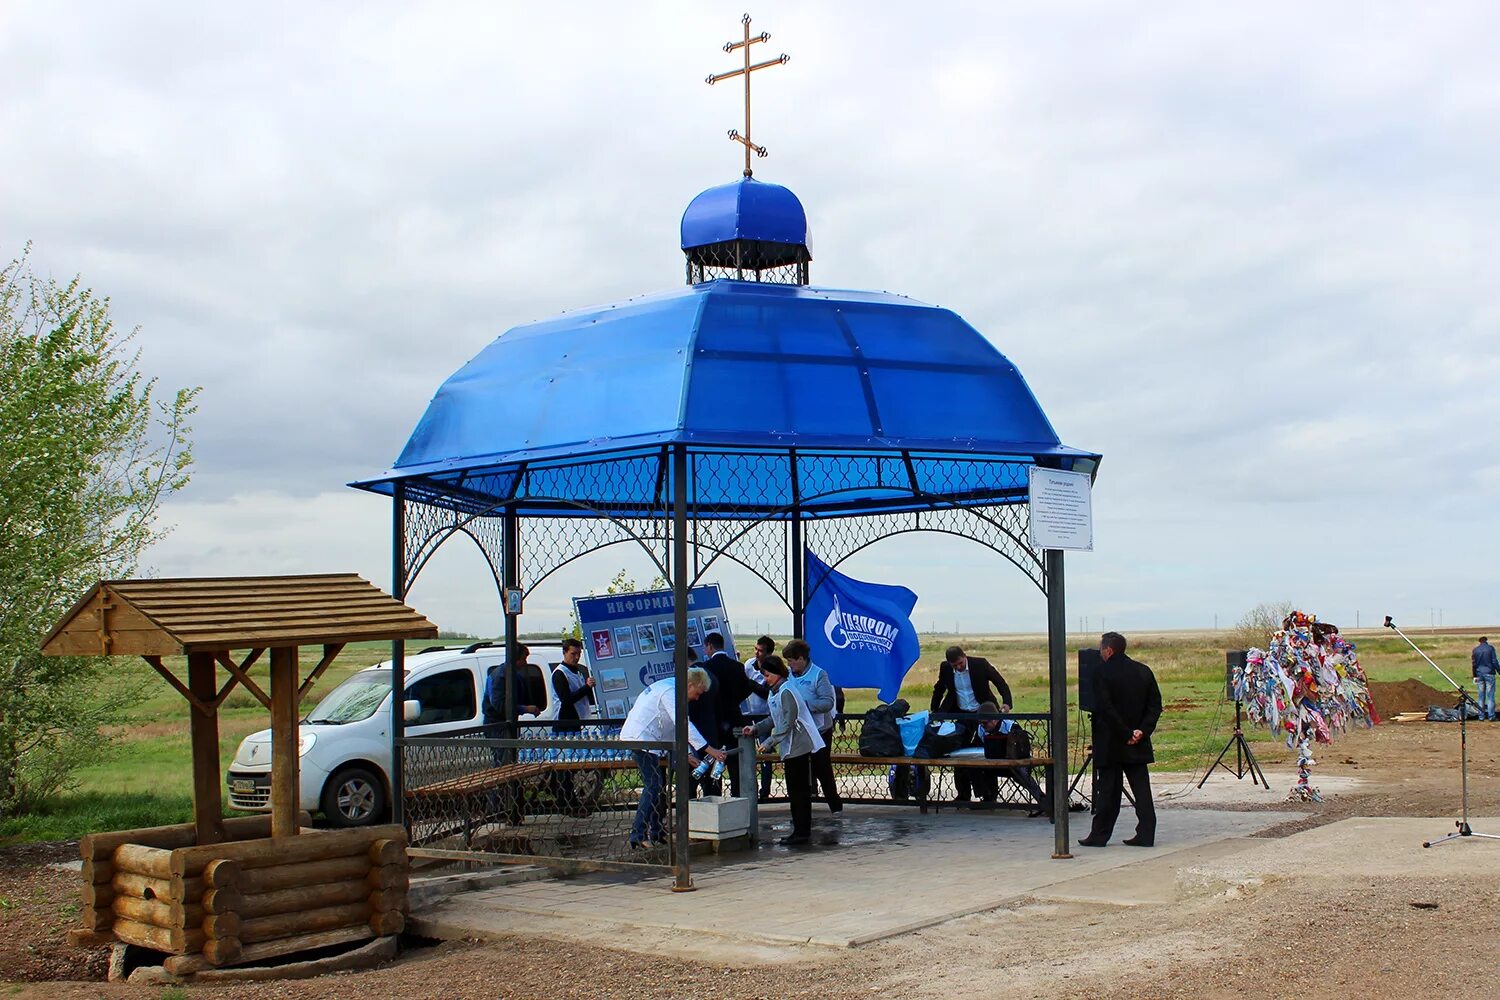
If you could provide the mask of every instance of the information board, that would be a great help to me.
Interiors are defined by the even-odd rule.
[[[675,606],[673,590],[659,590],[573,599],[590,670],[595,679],[597,704],[605,718],[622,719],[636,698],[653,682],[674,675],[677,639],[674,624]],[[686,641],[703,657],[702,640],[709,632],[718,632],[725,638],[726,648],[733,650],[734,642],[718,584],[706,584],[690,589]]]
[[[1091,475],[1084,473],[1049,469],[1033,466],[1029,470],[1030,533],[1032,544],[1042,549],[1093,551],[1091,500]]]

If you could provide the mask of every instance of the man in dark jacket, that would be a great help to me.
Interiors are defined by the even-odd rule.
[[[1096,775],[1093,826],[1088,836],[1078,842],[1085,847],[1106,847],[1120,811],[1124,780],[1129,779],[1137,816],[1136,837],[1122,841],[1128,846],[1148,847],[1154,844],[1156,819],[1147,766],[1155,760],[1150,737],[1163,711],[1159,686],[1149,667],[1126,656],[1126,638],[1112,631],[1101,637],[1100,654],[1103,665],[1097,674],[1092,739]]]
[[[980,704],[987,702],[998,704],[1001,712],[1010,712],[1012,703],[1011,691],[997,669],[985,658],[966,656],[962,648],[956,645],[948,647],[931,700],[931,712],[945,713],[977,712]]]
[[[766,694],[768,688],[762,683],[752,682],[747,676],[742,664],[725,649],[726,643],[722,634],[716,631],[705,636],[703,642],[706,658],[700,665],[708,672],[712,681],[711,690],[699,701],[707,703],[700,714],[704,721],[694,720],[700,731],[713,745],[728,751],[737,746],[739,732],[746,722],[740,704],[753,693]],[[731,795],[740,795],[739,766],[736,760],[729,767]]]
[[[1471,653],[1472,671],[1476,684],[1478,705],[1481,718],[1490,721],[1496,721],[1496,693],[1497,673],[1500,673],[1500,663],[1497,659],[1495,648],[1487,642],[1487,637],[1481,637]]]

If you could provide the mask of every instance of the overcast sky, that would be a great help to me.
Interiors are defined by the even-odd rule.
[[[1500,358],[1500,77],[1493,51],[1500,20],[1496,4],[762,3],[751,13],[791,63],[757,75],[755,139],[771,149],[755,176],[791,186],[810,212],[814,284],[895,291],[958,311],[1019,366],[1065,442],[1106,456],[1095,489],[1096,552],[1068,556],[1068,623],[1134,629],[1226,625],[1259,601],[1289,599],[1339,624],[1391,614],[1411,625],[1499,622]],[[147,557],[160,575],[354,571],[389,586],[389,502],[343,485],[389,468],[440,382],[510,326],[682,283],[676,225],[695,192],[738,176],[739,89],[703,79],[734,64],[719,46],[738,35],[741,7],[715,3],[423,4],[8,3],[0,4],[0,255],[9,260],[31,239],[37,269],[111,295],[117,324],[141,327],[142,366],[168,386],[202,385],[194,483],[164,510],[176,532]],[[1044,598],[1002,558],[957,539],[918,536],[881,543],[844,565],[853,575],[912,587],[922,629],[1037,630],[1045,626]],[[410,599],[444,627],[491,633],[500,615],[492,580],[473,548],[451,546],[426,568]],[[571,596],[602,586],[621,565],[647,579],[646,563],[617,546],[559,574],[528,598],[527,629],[561,625]],[[768,589],[729,567],[720,575],[739,634],[789,624]]]

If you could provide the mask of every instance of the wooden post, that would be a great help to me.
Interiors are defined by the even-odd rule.
[[[298,727],[299,695],[297,647],[273,647],[270,654],[272,717],[272,758],[271,791],[272,837],[290,837],[298,834],[299,792],[299,740]]]
[[[202,845],[220,843],[226,838],[222,824],[223,812],[218,717],[215,701],[217,693],[215,655],[211,651],[188,654],[188,689],[202,705],[190,705],[190,743],[192,755],[193,787],[193,809],[196,843]]]

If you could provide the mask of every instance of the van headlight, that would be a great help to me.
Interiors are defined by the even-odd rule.
[[[305,756],[314,745],[316,741],[316,734],[311,732],[301,732],[299,738],[299,757]]]

